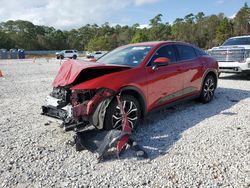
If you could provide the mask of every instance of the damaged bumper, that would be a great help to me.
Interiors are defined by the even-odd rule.
[[[47,96],[45,100],[45,104],[46,105],[42,106],[42,114],[45,115],[49,116],[63,120],[67,118],[68,117],[72,117],[72,105],[69,104],[65,106],[61,106],[60,103],[63,102],[59,99],[55,98],[51,96]]]
[[[52,96],[47,96],[45,100],[45,104],[42,108],[42,114],[52,117],[57,118],[63,121],[62,126],[66,131],[87,126],[88,125],[94,125],[98,129],[103,129],[104,125],[104,121],[106,109],[111,101],[115,95],[115,91],[105,88],[103,88],[98,90],[90,97],[85,100],[86,91],[72,91],[70,98],[70,101],[66,101],[61,99],[56,98]]]

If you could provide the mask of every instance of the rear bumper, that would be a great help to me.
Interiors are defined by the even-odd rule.
[[[250,58],[249,58],[244,62],[218,62],[219,66],[219,72],[232,73],[237,73],[250,72]]]

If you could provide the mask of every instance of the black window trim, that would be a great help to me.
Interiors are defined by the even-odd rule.
[[[201,56],[197,55],[197,53],[195,51],[194,47],[190,45],[182,44],[174,44],[176,51],[177,55],[178,63],[181,63],[185,61],[189,61],[194,60],[200,57]],[[179,52],[177,48],[177,45],[187,46],[192,48],[196,56],[196,57],[190,59],[180,60],[180,57]]]

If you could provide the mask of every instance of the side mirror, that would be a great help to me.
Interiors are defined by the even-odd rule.
[[[160,58],[156,58],[153,63],[154,63],[154,66],[158,66],[156,67],[168,65],[170,61],[171,60],[165,57],[158,57]]]

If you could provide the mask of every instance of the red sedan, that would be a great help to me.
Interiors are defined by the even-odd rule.
[[[120,110],[117,104],[116,95],[121,94],[121,99],[131,127],[135,127],[139,119],[143,118],[146,114],[156,108],[166,105],[171,105],[177,102],[188,99],[199,98],[201,102],[206,103],[210,102],[213,98],[215,90],[217,86],[218,74],[218,65],[217,61],[200,49],[192,45],[181,42],[161,41],[163,42],[148,42],[123,46],[114,50],[97,60],[96,63],[83,62],[75,60],[69,60],[63,63],[53,83],[53,91],[46,99],[46,104],[42,107],[43,114],[59,118],[63,120],[63,126],[67,129],[91,124],[100,129],[112,129],[121,127],[122,118]]]

